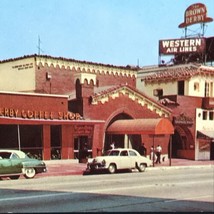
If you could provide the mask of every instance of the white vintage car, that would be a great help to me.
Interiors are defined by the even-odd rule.
[[[86,172],[92,172],[100,170],[108,170],[109,173],[114,173],[118,170],[125,169],[138,169],[139,172],[144,172],[147,166],[152,166],[152,161],[149,159],[145,157],[140,155],[137,151],[133,149],[123,148],[118,148],[116,149],[108,150],[104,156],[98,156],[94,159],[88,160]]]

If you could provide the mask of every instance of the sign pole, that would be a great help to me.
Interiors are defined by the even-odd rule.
[[[154,140],[154,134],[153,137],[153,147],[152,156],[153,166],[154,168],[154,161],[155,153]]]
[[[169,141],[170,145],[170,149],[169,153],[170,157],[169,162],[169,166],[171,166],[171,162],[172,150],[172,135],[170,135],[170,143]]]
[[[18,147],[20,151],[21,149],[20,136],[20,128],[18,123],[17,128],[17,130],[18,134],[17,132],[18,136]]]

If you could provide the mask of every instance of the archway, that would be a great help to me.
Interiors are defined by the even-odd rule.
[[[115,146],[119,148],[122,148],[127,147],[137,149],[140,147],[141,143],[141,135],[139,134],[132,135],[120,134],[113,135],[111,134],[107,134],[106,132],[105,136],[104,147],[104,151],[110,149],[110,146],[112,142],[115,142]],[[131,116],[125,113],[120,113],[118,114],[112,118],[107,127],[107,128],[113,123],[118,120],[129,119],[133,119]]]
[[[194,140],[192,135],[190,131],[187,126],[175,126],[175,131],[173,135],[172,136],[172,151],[171,149],[172,158],[190,158],[189,156],[192,150],[193,152],[194,150]],[[170,154],[170,149],[168,145],[168,154]]]
[[[162,136],[174,134],[174,128],[170,120],[169,119],[161,118],[140,118],[136,119],[124,119],[118,120],[113,123],[107,128],[106,133],[110,134],[113,136],[119,135],[130,136],[131,141],[129,141],[131,145],[126,146],[126,147],[131,148],[135,148],[136,150],[140,149],[139,147],[141,144],[141,137],[142,135],[146,135],[152,137],[154,143],[154,137],[157,136]],[[136,136],[139,135],[140,139],[139,141],[135,142],[132,145],[133,140],[132,136]]]

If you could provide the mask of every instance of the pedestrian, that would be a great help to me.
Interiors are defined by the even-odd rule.
[[[156,154],[155,153],[153,145],[151,148],[150,154],[150,158],[154,163],[156,159]]]
[[[115,142],[112,142],[111,146],[110,144],[111,149],[114,149],[115,147]]]
[[[140,152],[140,153],[142,156],[146,156],[147,154],[147,150],[144,143],[141,145]]]
[[[156,163],[161,163],[161,156],[162,148],[159,144],[156,149],[156,153],[157,157]]]

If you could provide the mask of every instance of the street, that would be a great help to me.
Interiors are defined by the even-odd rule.
[[[155,212],[153,211],[163,212],[214,212],[214,167],[209,167],[205,167],[178,169],[160,170],[162,169],[148,170],[144,173],[134,172],[131,173],[125,172],[114,174],[79,175],[71,176],[43,177],[36,177],[30,180],[25,179],[13,180],[0,180],[0,213],[17,212],[108,212]]]

